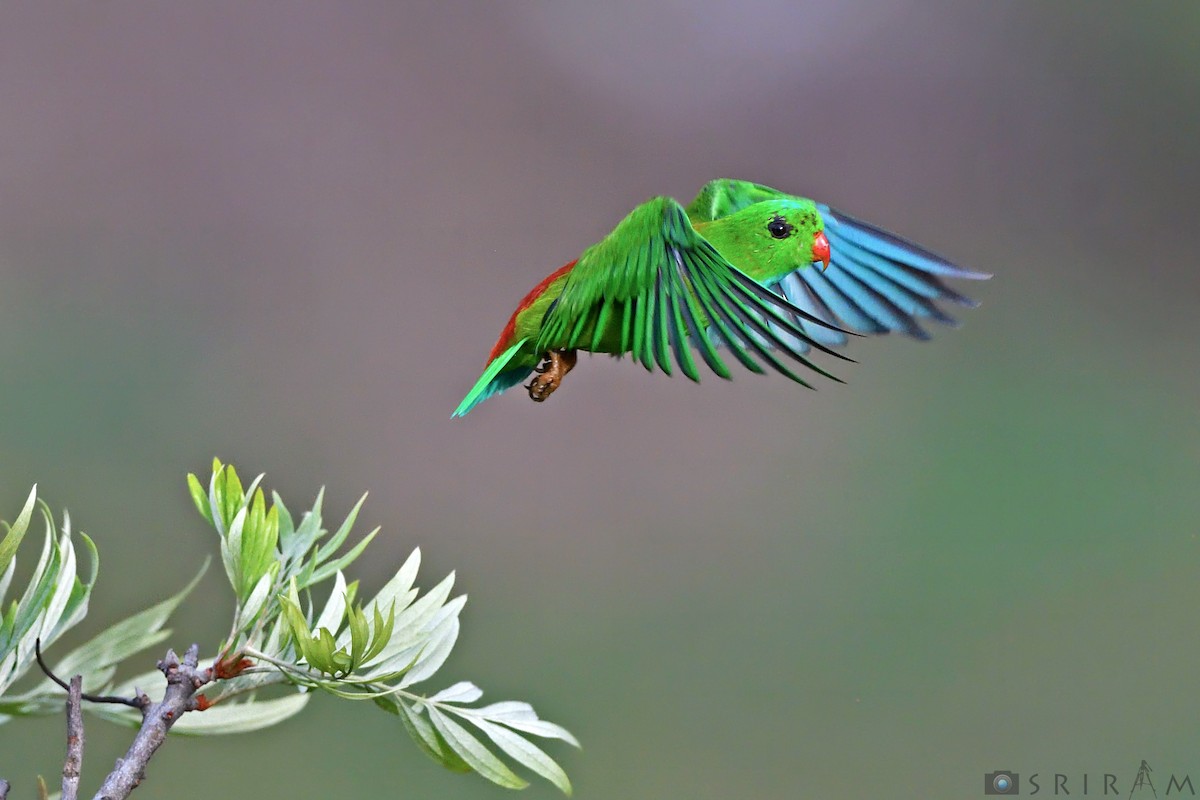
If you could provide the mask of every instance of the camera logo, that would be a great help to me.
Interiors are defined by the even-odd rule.
[[[1005,770],[984,774],[984,795],[1019,795],[1019,774]]]

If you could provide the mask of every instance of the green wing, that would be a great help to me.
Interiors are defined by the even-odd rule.
[[[798,323],[797,318],[825,326],[830,325],[759,284],[732,265],[693,228],[683,207],[671,198],[658,197],[636,208],[602,241],[582,253],[559,297],[547,312],[536,347],[537,351],[580,348],[600,352],[629,353],[652,372],[655,363],[670,376],[672,355],[686,377],[698,381],[699,375],[689,344],[695,345],[707,367],[724,379],[732,376],[717,354],[717,345],[726,346],[739,362],[756,373],[764,371],[753,355],[781,373],[806,386],[776,355],[781,352],[809,369],[838,381],[803,356],[810,346],[849,361],[813,339]]]
[[[786,193],[760,184],[734,179],[717,179],[706,184],[685,210],[692,222],[708,222],[730,215],[758,202],[789,197]]]

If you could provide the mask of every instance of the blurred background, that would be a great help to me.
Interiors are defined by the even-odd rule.
[[[91,613],[75,640],[174,591],[217,544],[188,501],[183,477],[220,455],[303,509],[323,484],[332,523],[369,490],[360,525],[385,530],[356,572],[370,592],[419,544],[426,588],[452,569],[470,598],[458,649],[432,689],[469,677],[492,699],[522,698],[581,738],[584,751],[552,747],[585,798],[982,797],[982,774],[999,769],[1071,776],[1116,773],[1125,795],[1140,762],[1200,781],[1197,612],[1200,608],[1200,279],[1200,158],[1200,4],[884,2],[338,3],[109,3],[6,3],[0,22],[0,517],[14,518],[31,484],[98,541],[103,561]],[[930,342],[856,340],[842,378],[811,393],[776,375],[688,383],[594,356],[543,406],[514,391],[450,421],[519,297],[653,194],[687,198],[714,176],[747,178],[826,201],[997,277],[956,287],[984,302]],[[396,720],[370,707],[318,697],[305,715],[260,734],[170,743],[155,760],[139,797],[288,796],[500,797],[504,790],[444,771],[416,750]],[[36,771],[56,780],[62,761],[61,719],[0,727],[0,771],[29,797]],[[175,623],[174,645],[218,642],[231,612],[220,569],[213,568]],[[131,734],[92,720],[83,786],[93,790]],[[528,797],[557,796],[536,781]]]

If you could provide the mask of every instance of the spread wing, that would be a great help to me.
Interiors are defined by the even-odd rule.
[[[931,338],[918,322],[924,318],[951,325],[958,323],[934,303],[943,300],[972,308],[979,304],[946,285],[942,278],[987,279],[989,274],[966,270],[905,239],[818,202],[830,248],[831,260],[828,270],[804,269],[788,274],[773,287],[795,305],[823,322],[862,333],[882,335],[896,330],[919,339]],[[687,208],[694,221],[709,220],[734,213],[754,203],[790,195],[762,185],[739,180],[721,179],[708,183]],[[815,326],[803,318],[792,321],[812,339],[825,345],[840,345],[846,342],[845,333],[829,327]],[[791,343],[803,352],[803,341]]]
[[[755,358],[801,384],[808,386],[778,357],[781,353],[807,368],[837,380],[804,356],[811,347],[847,360],[813,337],[809,331],[831,324],[759,284],[732,265],[694,229],[683,207],[671,198],[658,197],[636,208],[605,239],[582,253],[559,297],[545,315],[536,350],[581,348],[594,351],[629,353],[652,372],[655,364],[669,375],[672,371],[672,356],[685,376],[698,381],[699,373],[689,345],[694,345],[707,366],[720,377],[732,377],[718,355],[716,345],[723,345],[745,366],[756,373],[765,371]]]

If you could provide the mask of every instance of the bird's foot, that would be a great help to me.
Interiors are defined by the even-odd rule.
[[[566,374],[575,366],[577,359],[577,350],[553,350],[547,352],[545,361],[533,371],[538,375],[526,387],[533,402],[543,402],[559,387]]]

